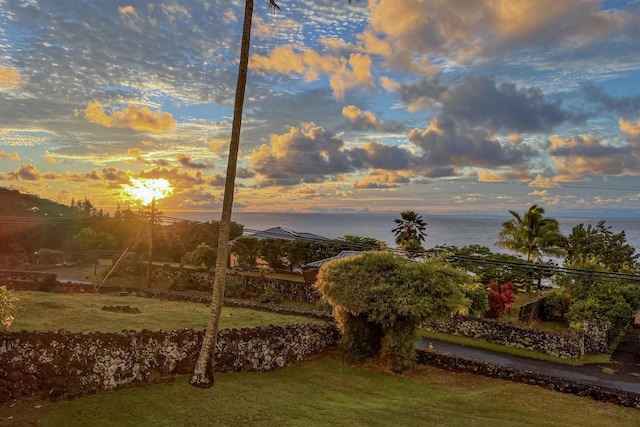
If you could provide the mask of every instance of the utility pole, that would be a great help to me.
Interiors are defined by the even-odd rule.
[[[154,196],[152,200],[151,207],[150,223],[149,232],[149,251],[148,255],[147,278],[147,286],[151,287],[153,282],[152,275],[153,246],[153,237],[155,217],[155,202],[156,204],[155,189],[154,192]]]

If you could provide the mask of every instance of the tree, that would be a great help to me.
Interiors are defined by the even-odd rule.
[[[238,261],[241,266],[246,266],[250,268],[255,268],[257,264],[257,259],[260,253],[260,241],[254,237],[242,236],[233,240],[232,242],[230,251],[238,257]],[[225,275],[226,273],[226,266],[225,268]]]
[[[231,225],[231,218],[233,203],[242,118],[247,79],[253,9],[254,0],[245,0],[245,6],[238,73],[234,105],[234,109],[223,200],[218,246],[218,257],[216,263],[215,274],[210,315],[198,358],[196,362],[193,375],[190,382],[193,386],[205,388],[213,386],[214,380],[213,372],[215,349],[224,293],[226,274],[226,261],[228,253],[228,244]],[[275,0],[268,0],[270,9],[280,9]]]
[[[627,243],[625,231],[615,234],[605,225],[605,221],[599,221],[596,227],[589,225],[580,224],[574,227],[567,239],[565,265],[569,267],[581,267],[590,264],[607,271],[618,272],[626,271],[631,272],[638,269],[638,260],[640,254],[635,253],[635,248]]]
[[[414,262],[387,252],[365,252],[358,256],[336,259],[322,266],[315,285],[324,298],[333,306],[333,314],[342,333],[342,346],[352,361],[356,362],[377,354],[393,371],[400,372],[414,365],[416,332],[420,323],[427,319],[441,319],[455,312],[467,312],[471,304],[463,287],[468,291],[479,287],[468,274],[438,261]],[[486,301],[486,292],[482,291],[482,296]],[[481,304],[482,310],[487,306]]]
[[[508,282],[500,286],[499,287],[497,282],[491,282],[488,297],[489,310],[485,316],[489,318],[496,319],[501,317],[512,308],[512,305],[515,299],[515,295],[513,293],[514,287],[512,283]]]
[[[97,232],[91,228],[85,227],[78,232],[73,238],[74,245],[79,251],[100,250],[111,250],[115,248],[116,240],[111,234],[104,232]]]
[[[414,211],[402,211],[400,219],[394,219],[394,222],[398,225],[392,231],[395,235],[395,243],[401,248],[408,251],[424,251],[422,243],[427,235],[425,231],[426,225],[427,225],[419,214]]]
[[[358,250],[362,251],[371,250],[382,250],[386,246],[384,242],[372,237],[368,237],[352,235],[345,235],[334,240],[340,243],[344,242],[343,246],[344,250]]]
[[[267,238],[259,241],[259,252],[262,259],[266,261],[269,266],[273,269],[280,269],[284,267],[284,257],[285,255],[283,247],[284,241],[280,239],[271,238]]]
[[[217,257],[216,249],[203,242],[194,250],[185,254],[184,258],[184,262],[190,264],[199,266],[204,264],[208,268],[212,268],[215,264]]]
[[[532,205],[525,213],[522,218],[516,211],[508,211],[514,217],[509,221],[504,222],[500,233],[497,240],[497,244],[505,248],[527,257],[527,261],[532,262],[540,258],[544,255],[557,256],[562,256],[566,253],[563,248],[565,244],[565,238],[559,230],[559,225],[557,220],[544,217],[545,210],[537,205]]]

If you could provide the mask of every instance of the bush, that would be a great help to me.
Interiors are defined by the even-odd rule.
[[[559,288],[548,293],[540,300],[539,311],[539,316],[542,321],[564,321],[569,308],[569,304],[568,295]]]
[[[273,285],[269,285],[266,289],[265,292],[258,296],[257,301],[262,304],[272,304],[276,305],[282,303],[285,299],[283,294],[276,289]]]
[[[239,298],[244,296],[245,291],[244,287],[244,283],[242,277],[238,275],[227,275],[225,287],[224,296],[228,298]]]
[[[455,312],[468,312],[473,298],[467,298],[461,287],[468,283],[468,290],[474,290],[476,286],[470,276],[461,270],[436,261],[413,262],[386,252],[366,252],[358,256],[338,259],[321,266],[315,286],[333,308],[333,315],[342,333],[341,344],[350,359],[355,362],[379,354],[383,362],[395,372],[401,372],[415,364],[415,343],[417,327],[425,319],[441,319]]]
[[[169,286],[169,290],[181,292],[179,291],[192,290],[197,286],[194,286],[188,278],[183,276],[178,276],[173,278]]]
[[[54,292],[58,283],[57,279],[56,279],[55,275],[51,274],[46,274],[43,278],[39,288],[40,291],[45,292]]]

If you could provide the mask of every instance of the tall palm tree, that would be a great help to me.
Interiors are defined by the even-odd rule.
[[[562,256],[565,254],[564,247],[566,238],[560,233],[558,221],[554,219],[544,217],[545,211],[543,208],[533,204],[524,214],[523,218],[516,211],[508,211],[514,218],[503,223],[501,231],[496,242],[499,245],[505,248],[527,257],[527,261],[531,262],[539,260],[543,255],[556,256]]]
[[[398,225],[392,231],[395,235],[395,242],[403,249],[411,251],[416,251],[423,250],[421,245],[427,235],[425,231],[426,225],[427,225],[419,214],[414,211],[403,211],[400,218],[393,220]]]
[[[195,387],[208,388],[214,385],[213,367],[215,363],[215,350],[224,293],[227,269],[228,245],[237,165],[244,100],[246,89],[252,20],[254,0],[246,0],[243,25],[241,47],[232,125],[222,210],[219,233],[219,238],[210,316],[199,354],[190,383]],[[280,9],[275,0],[268,0],[270,9]],[[348,0],[349,5],[353,2]]]

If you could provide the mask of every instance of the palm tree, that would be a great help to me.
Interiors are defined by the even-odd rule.
[[[427,225],[419,214],[414,211],[402,211],[400,219],[394,219],[394,221],[398,226],[391,231],[396,235],[395,241],[402,249],[410,251],[420,251],[424,250],[421,245],[427,235],[425,231],[426,225]]]
[[[232,125],[222,210],[219,233],[219,238],[210,316],[199,354],[190,383],[195,387],[208,388],[214,385],[213,367],[215,363],[215,352],[226,279],[229,235],[237,166],[244,100],[246,89],[252,20],[254,0],[246,0],[243,25],[241,47]],[[280,9],[275,0],[268,0],[270,9]],[[353,2],[348,0],[349,5]]]
[[[531,263],[541,261],[542,255],[555,256],[563,256],[565,252],[564,248],[566,239],[559,230],[558,220],[544,217],[545,209],[533,204],[521,217],[517,212],[508,211],[514,218],[503,223],[501,231],[496,242],[498,245],[522,255],[526,255],[527,261]],[[531,300],[534,283],[535,267],[531,272],[531,279],[528,285],[530,298]]]
[[[503,223],[501,231],[496,242],[499,245],[516,253],[527,257],[527,261],[532,262],[539,260],[543,255],[554,256],[562,256],[565,254],[564,247],[565,238],[559,230],[559,225],[557,220],[544,217],[545,210],[537,205],[533,205],[525,212],[522,218],[517,212],[508,211],[514,218]]]

